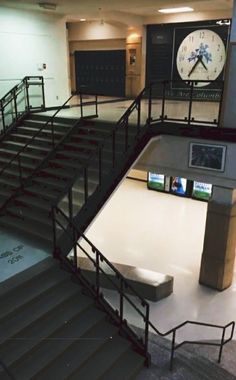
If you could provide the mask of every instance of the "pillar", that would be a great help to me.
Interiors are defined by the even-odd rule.
[[[232,20],[230,40],[229,42],[225,72],[225,82],[223,98],[221,114],[220,123],[220,127],[231,128],[236,128],[236,109],[235,105],[236,91],[236,0],[234,0]]]
[[[231,285],[233,277],[236,241],[236,190],[214,186],[213,196],[211,201],[209,201],[208,206],[206,223],[204,243],[202,256],[199,283],[218,290],[223,290]]]

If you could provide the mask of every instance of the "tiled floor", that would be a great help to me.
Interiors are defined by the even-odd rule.
[[[132,265],[172,275],[174,276],[174,291],[172,295],[165,299],[155,303],[151,301],[150,320],[163,332],[188,319],[218,324],[224,324],[235,319],[236,311],[236,274],[232,287],[222,292],[216,291],[198,284],[199,271],[203,242],[207,207],[207,203],[148,190],[145,183],[126,179],[115,193],[90,227],[86,234],[108,259],[114,262]],[[197,339],[218,338],[219,334],[211,329],[207,331],[193,327],[184,329],[180,335],[186,338]],[[140,320],[134,312],[128,312],[129,316],[134,324],[141,326]]]

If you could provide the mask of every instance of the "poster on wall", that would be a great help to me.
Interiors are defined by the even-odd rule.
[[[196,168],[205,169],[223,172],[225,166],[226,146],[220,145],[209,144],[195,143],[190,143],[189,163],[189,167]]]
[[[192,197],[197,199],[204,200],[208,201],[211,197],[212,193],[212,184],[205,183],[194,181],[193,186],[193,188]]]
[[[165,176],[163,174],[159,174],[150,172],[148,174],[148,188],[151,189],[155,190],[164,191],[165,189]]]
[[[187,194],[187,179],[180,177],[172,177],[171,184],[171,192],[177,195],[183,195],[183,196]]]

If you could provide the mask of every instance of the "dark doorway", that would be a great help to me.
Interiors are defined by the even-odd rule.
[[[81,90],[85,93],[96,94],[110,96],[114,96],[125,97],[125,72],[126,54],[125,50],[102,50],[98,51],[75,51],[75,65],[76,87],[77,91]]]

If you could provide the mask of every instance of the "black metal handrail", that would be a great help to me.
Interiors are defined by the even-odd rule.
[[[235,326],[235,321],[232,321],[225,325],[218,325],[209,323],[194,321],[187,320],[164,333],[161,333],[149,320],[149,325],[159,336],[165,337],[172,334],[171,346],[170,363],[170,370],[172,370],[173,366],[174,354],[177,349],[186,344],[203,345],[214,346],[219,347],[218,363],[220,363],[222,355],[224,345],[231,341],[233,337]],[[192,341],[186,340],[176,345],[176,332],[186,325],[195,325],[205,327],[209,327],[222,330],[222,334],[221,338],[220,343],[211,342],[205,341]],[[226,329],[231,326],[231,333],[229,338],[225,340]]]
[[[25,76],[19,84],[16,85],[3,96],[0,100],[0,110],[2,122],[3,134],[6,134],[17,122],[20,119],[25,115],[31,110],[36,109],[45,109],[44,79],[42,76]],[[40,105],[36,107],[32,105],[31,101],[31,97],[29,93],[29,88],[36,85],[41,87],[41,95],[42,101]],[[6,125],[6,120],[5,110],[7,106],[12,103],[12,111],[6,113],[11,115],[12,119],[10,124]],[[23,91],[24,93],[23,99],[24,105],[24,109],[19,112],[18,106],[18,102],[17,104],[18,97]]]
[[[112,128],[111,133],[107,135],[101,143],[97,145],[97,149],[94,150],[90,155],[87,160],[80,164],[83,165],[76,170],[73,178],[67,184],[65,188],[65,194],[71,189],[78,178],[79,175],[84,175],[85,181],[85,188],[87,188],[87,183],[88,179],[87,174],[87,169],[89,165],[94,159],[95,157],[99,157],[99,171],[98,175],[99,181],[99,188],[102,184],[102,155],[104,147],[106,143],[109,139],[112,139],[112,166],[114,170],[116,159],[115,161],[116,153],[116,133],[120,131],[121,128],[125,128],[126,132],[124,146],[125,144],[125,152],[127,152],[128,146],[128,136],[129,138],[128,130],[129,132],[128,125],[129,127],[128,121],[131,114],[136,109],[138,113],[137,122],[137,136],[139,135],[140,131],[141,124],[140,120],[141,110],[141,101],[146,89],[143,89],[136,99],[132,103],[125,112],[124,114]],[[61,200],[63,199],[64,195],[60,194],[56,200],[54,205],[58,205]],[[85,193],[85,203],[88,198],[87,191]]]
[[[54,120],[57,115],[76,94],[72,94],[56,111],[42,126],[31,138],[13,158],[4,166],[0,172],[0,177],[7,168],[11,166],[12,162],[13,162],[17,159],[18,160],[19,176],[19,187],[17,187],[12,195],[1,205],[0,210],[3,210],[9,202],[13,199],[27,182],[41,169],[50,158],[61,144],[67,139],[69,135],[73,133],[76,128],[81,124],[82,117],[72,126],[59,141],[55,145],[55,138],[53,137],[54,133]],[[28,177],[23,179],[22,167],[21,160],[20,156],[22,153],[32,142],[49,124],[51,124],[51,128],[52,144],[53,148],[42,160],[35,168]],[[90,115],[86,116],[83,116],[83,119],[86,119],[88,117],[96,117],[97,107],[97,97],[95,97],[95,114]],[[81,115],[83,114],[83,106],[87,104],[81,101],[80,107],[80,111]]]
[[[57,225],[69,236],[73,243],[73,250],[74,254],[72,267],[76,270],[76,274],[83,277],[83,275],[77,263],[77,252],[76,247],[79,247],[95,267],[96,275],[95,287],[86,279],[84,283],[93,293],[97,300],[104,300],[104,296],[101,290],[100,279],[100,273],[102,273],[118,292],[120,300],[119,307],[119,311],[115,310],[119,317],[121,328],[124,323],[126,326],[127,320],[123,320],[123,302],[124,298],[131,304],[142,318],[145,324],[144,335],[144,339],[142,342],[136,333],[136,339],[134,339],[134,332],[133,329],[130,338],[136,343],[137,347],[147,360],[147,364],[150,358],[148,354],[148,341],[149,329],[153,329],[155,333],[163,337],[165,337],[172,334],[170,358],[170,370],[173,369],[174,354],[176,350],[185,344],[193,344],[214,346],[219,347],[218,363],[220,363],[224,346],[230,341],[232,340],[236,323],[233,321],[225,325],[217,325],[215,324],[188,320],[163,333],[158,330],[149,319],[149,304],[129,283],[124,277],[94,245],[78,228],[73,221],[74,220],[68,218],[62,210],[57,207],[52,207],[52,213],[54,240],[54,256],[64,261],[69,261],[64,256],[60,254],[60,249],[57,245]],[[220,343],[202,341],[186,340],[176,344],[176,332],[186,325],[194,325],[222,330],[222,334]],[[117,279],[120,281],[119,284],[113,282],[102,268],[100,264],[103,260],[115,274]],[[133,294],[139,301],[141,306],[145,308],[145,313],[139,309],[125,292],[127,288],[131,289]],[[90,247],[95,257],[91,257],[77,240],[83,238]],[[57,218],[58,213],[64,218],[67,223],[67,227],[64,227],[62,223]],[[228,339],[225,339],[226,329],[231,327],[231,333]],[[128,328],[128,334],[130,332]]]
[[[224,81],[192,80],[167,80],[161,81],[151,82],[146,88],[149,92],[148,96],[149,118],[149,122],[154,123],[159,121],[164,122],[168,121],[175,122],[182,122],[188,126],[196,124],[219,126],[222,105],[224,85]],[[205,84],[209,85],[207,92],[210,86],[218,88],[212,90],[217,93],[217,97],[213,101],[219,104],[218,112],[213,120],[203,120],[193,116],[193,108],[194,102],[200,102],[204,100],[198,96],[200,91],[204,91],[201,86]],[[186,110],[186,114],[183,118],[168,116],[166,109],[168,104],[169,99],[170,101],[176,100],[186,102],[188,102],[188,107]],[[161,103],[160,112],[157,117],[153,116],[153,106],[152,101],[156,99],[160,99]],[[178,89],[178,87],[183,86],[183,98],[178,97],[175,99],[172,93],[174,92],[176,85]]]
[[[120,329],[124,328],[129,337],[136,345],[136,346],[147,360],[149,360],[148,347],[148,331],[149,309],[149,305],[146,300],[143,299],[135,289],[115,267],[94,245],[83,233],[78,230],[73,221],[69,219],[60,208],[52,206],[52,215],[54,239],[54,257],[59,258],[69,264],[72,262],[60,254],[60,249],[56,246],[57,235],[56,230],[58,225],[61,230],[67,233],[72,241],[74,254],[72,267],[76,270],[75,274],[79,273],[82,278],[84,283],[95,296],[97,301],[102,303],[108,313],[113,317],[115,316],[115,321],[119,323]],[[140,339],[127,324],[127,321],[124,317],[124,300],[126,300],[136,311],[142,318],[145,323],[145,329],[144,340]],[[96,274],[95,287],[89,282],[80,270],[77,264],[77,255],[76,248],[80,248],[85,255],[94,266],[96,270]],[[112,306],[105,301],[101,288],[100,274],[102,274],[106,279],[119,293],[119,310],[115,309],[110,313]],[[95,257],[93,258],[81,245],[78,241],[78,237],[83,238],[90,248]],[[102,267],[101,265],[102,261],[106,264],[115,276],[115,278],[118,282],[113,281]],[[138,308],[130,297],[126,293],[127,288],[128,289],[146,312],[143,312]],[[68,226],[73,229],[69,231],[56,217],[59,213],[64,218]]]

